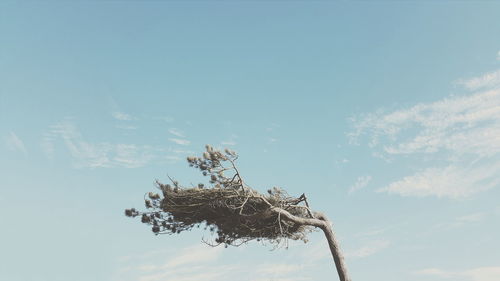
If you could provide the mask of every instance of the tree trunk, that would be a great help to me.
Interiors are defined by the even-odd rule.
[[[334,260],[339,277],[340,281],[351,281],[351,280],[348,274],[346,264],[345,266],[344,258],[341,252],[338,240],[337,240],[333,231],[331,222],[327,218],[323,216],[322,220],[326,223],[321,228],[323,231],[328,242],[330,250]]]
[[[339,243],[336,238],[332,228],[332,224],[327,217],[323,214],[318,212],[314,212],[313,218],[304,218],[295,216],[291,214],[287,211],[283,209],[275,207],[271,207],[271,211],[279,214],[283,216],[283,218],[287,219],[298,224],[307,225],[315,227],[322,229],[328,242],[331,253],[333,257],[340,280],[341,281],[352,281],[348,275],[347,268],[345,264],[343,256],[340,249]]]

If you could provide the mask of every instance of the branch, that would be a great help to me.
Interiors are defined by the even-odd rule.
[[[281,208],[275,207],[271,207],[271,211],[283,216],[290,221],[296,223],[300,225],[305,225],[317,227],[323,229],[328,226],[327,222],[325,220],[313,218],[304,218],[296,216],[285,210]]]

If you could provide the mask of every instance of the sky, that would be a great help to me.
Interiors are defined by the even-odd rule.
[[[155,236],[147,226],[124,216],[124,208],[142,208],[144,193],[155,190],[154,180],[168,181],[168,175],[187,185],[205,179],[185,161],[186,156],[202,154],[205,143],[239,152],[238,167],[249,186],[263,192],[274,185],[284,188],[292,195],[306,194],[313,209],[324,212],[332,221],[353,280],[390,281],[498,281],[500,277],[500,67],[500,1],[122,1],[0,1],[0,207],[0,279],[14,281],[213,281],[271,281],[338,280],[325,239],[320,232],[312,232],[308,243],[290,241],[288,249],[252,242],[238,247],[212,248],[200,242],[211,235],[201,230],[170,236]]]

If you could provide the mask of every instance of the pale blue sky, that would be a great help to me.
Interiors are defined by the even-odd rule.
[[[142,194],[153,189],[154,179],[167,181],[167,173],[186,184],[202,179],[184,160],[187,156],[201,153],[206,143],[239,151],[239,166],[248,183],[259,190],[281,185],[293,195],[307,194],[314,209],[325,212],[334,222],[353,280],[390,281],[498,281],[500,274],[500,120],[500,3],[495,1],[143,1],[1,1],[0,6],[0,211],[0,279],[14,281],[168,281],[223,280],[263,281],[336,280],[336,273],[321,233],[312,233],[310,244],[291,243],[289,250],[269,251],[270,247],[253,243],[237,248],[208,248],[200,242],[203,232],[184,233],[178,236],[154,236],[147,227],[122,215],[125,208],[142,206]]]

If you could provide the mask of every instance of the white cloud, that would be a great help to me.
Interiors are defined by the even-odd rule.
[[[209,281],[216,280],[220,280],[220,277],[224,275],[224,270],[230,269],[218,266],[208,267],[210,266],[193,266],[189,268],[173,269],[166,271],[161,271],[151,274],[147,274],[139,277],[138,280],[141,281],[194,281],[205,280]]]
[[[111,161],[108,156],[108,154],[111,150],[111,146],[107,143],[97,144],[92,144],[84,141],[80,133],[74,125],[67,121],[52,126],[51,134],[60,137],[73,158],[77,167],[109,167]]]
[[[112,159],[115,165],[124,167],[129,168],[134,168],[141,167],[147,164],[153,157],[151,152],[152,148],[148,146],[139,147],[133,144],[114,144],[114,156]]]
[[[446,278],[455,277],[456,275],[456,274],[452,272],[448,272],[440,269],[434,268],[426,268],[428,269],[424,269],[416,271],[415,273],[421,275],[427,275],[441,277]]]
[[[116,111],[111,113],[112,117],[118,120],[123,121],[130,121],[135,119],[130,115],[122,112]]]
[[[280,127],[280,125],[276,123],[271,123],[265,130],[269,132],[275,131],[276,129]]]
[[[185,134],[179,130],[175,128],[171,128],[167,131],[170,131],[168,132],[176,136],[181,138],[185,138]]]
[[[376,240],[378,241],[373,241],[366,245],[362,247],[352,251],[349,251],[344,255],[348,258],[362,258],[370,256],[375,254],[386,248],[390,245],[390,242],[386,240]]]
[[[373,178],[370,176],[359,176],[356,181],[349,189],[349,193],[351,193],[361,189],[367,186],[371,180]]]
[[[5,142],[8,149],[12,151],[17,151],[21,152],[26,155],[27,154],[27,150],[25,146],[23,141],[13,132],[9,132],[11,133],[6,137],[5,138]]]
[[[233,134],[232,134],[229,139],[221,142],[221,145],[224,146],[235,146],[237,144],[236,140],[238,137],[237,135]]]
[[[305,266],[301,265],[297,266],[296,264],[269,264],[267,265],[261,266],[261,267],[257,269],[257,272],[262,274],[264,275],[281,276],[289,274],[298,271],[299,271]]]
[[[235,141],[229,140],[227,141],[223,141],[222,140],[221,145],[226,146],[233,146],[237,144]]]
[[[154,117],[151,119],[156,120],[160,120],[168,123],[172,123],[174,120],[174,118],[167,116],[164,116],[160,117]]]
[[[223,250],[223,247],[213,247],[203,244],[197,244],[197,245],[186,247],[178,251],[173,250],[165,251],[151,251],[144,254],[136,255],[128,255],[126,259],[121,259],[121,262],[126,263],[124,267],[127,271],[118,270],[115,280],[164,281],[179,281],[218,280],[222,275],[226,274],[226,270],[231,270],[231,267],[225,267],[214,265],[214,262],[218,260]]]
[[[170,151],[174,152],[172,153],[181,154],[195,154],[195,152],[191,150],[175,149],[171,149]]]
[[[55,149],[54,143],[58,140],[62,140],[66,148],[71,156],[76,167],[81,168],[116,167],[135,168],[144,166],[152,160],[154,156],[155,148],[148,146],[138,146],[134,144],[113,144],[105,142],[101,143],[92,143],[85,140],[80,132],[74,124],[68,121],[65,121],[52,126],[50,132],[46,133],[42,141],[42,147],[49,157],[53,157]]]
[[[415,274],[423,275],[434,276],[445,278],[465,278],[469,281],[498,281],[500,274],[500,266],[492,267],[480,267],[468,270],[460,271],[446,271],[441,269],[435,268],[429,268],[420,270],[415,272]]]
[[[500,69],[495,71],[484,74],[480,76],[465,80],[459,80],[457,83],[462,85],[466,87],[467,89],[472,90],[476,90],[489,87],[494,87],[500,85]]]
[[[354,121],[354,131],[349,134],[353,142],[364,135],[369,135],[372,146],[377,146],[382,138],[389,142],[384,148],[386,153],[391,154],[431,153],[443,149],[462,154],[467,153],[489,155],[500,151],[500,122],[500,89],[478,93],[468,96],[447,98],[440,101],[428,104],[420,104],[413,107],[386,114],[381,113],[371,114]],[[416,134],[412,137],[406,137],[412,130],[416,130]]]
[[[40,144],[41,147],[43,152],[44,152],[49,159],[52,159],[54,155],[55,151],[54,140],[55,138],[53,134],[49,132],[50,133],[45,133]]]
[[[464,168],[464,167],[451,166],[434,168],[428,168],[413,175],[404,177],[403,179],[396,181],[383,188],[376,191],[380,192],[385,192],[407,196],[412,196],[423,197],[430,196],[454,198],[465,198],[475,193],[489,189],[499,184],[500,179],[497,175],[500,164],[492,166],[484,166]]]
[[[473,281],[498,281],[500,274],[500,266],[498,267],[482,267],[469,270],[466,271],[462,273],[464,275],[468,277]]]
[[[485,213],[484,213],[478,212],[480,213],[475,213],[466,215],[456,218],[457,221],[461,223],[472,223],[479,222],[483,220],[485,216]]]
[[[174,250],[162,253],[156,252],[139,255],[129,255],[124,259],[119,260],[122,264],[121,269],[118,269],[113,280],[120,281],[136,280],[143,281],[181,281],[242,280],[261,281],[265,280],[288,281],[311,280],[302,275],[305,268],[310,267],[310,256],[299,256],[303,261],[268,263],[262,263],[262,261],[250,262],[246,262],[243,264],[241,260],[230,261],[223,265],[219,265],[219,260],[225,251],[224,247],[212,247],[202,244],[198,244],[184,248],[179,251]],[[161,256],[166,257],[164,261]]]
[[[433,230],[439,229],[438,230],[446,229],[445,230],[453,229],[458,227],[462,227],[466,226],[475,225],[480,222],[483,221],[486,216],[486,213],[480,212],[478,212],[457,217],[450,221],[444,223],[440,223],[434,226]]]
[[[164,266],[164,268],[171,268],[194,263],[196,264],[203,263],[212,262],[218,259],[221,253],[224,248],[222,247],[211,247],[204,244],[200,244],[183,249],[181,253],[173,259],[167,262]]]
[[[386,231],[386,228],[372,228],[372,229],[365,231],[356,234],[356,238],[357,237],[375,236],[383,233]]]
[[[133,130],[137,129],[137,126],[130,125],[126,125],[120,124],[115,126],[117,127],[116,128],[128,130]]]
[[[492,188],[500,183],[500,176],[497,172],[500,166],[500,89],[494,89],[463,96],[453,96],[431,103],[419,104],[409,108],[386,113],[378,112],[353,119],[353,130],[349,135],[352,142],[357,142],[366,136],[375,154],[392,160],[400,155],[417,157],[415,159],[425,160],[428,167],[418,170],[412,175],[406,176],[378,190],[405,196],[432,196],[454,198],[461,198],[470,196],[478,192]],[[428,166],[431,161],[441,165],[433,166]]]
[[[170,141],[175,143],[179,145],[189,145],[191,142],[189,140],[183,139],[173,138],[169,138]]]

